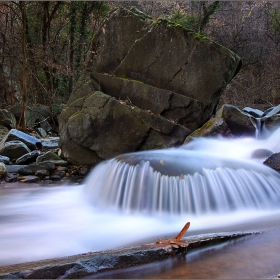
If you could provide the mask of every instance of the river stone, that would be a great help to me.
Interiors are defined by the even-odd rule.
[[[42,139],[41,138],[42,147],[44,150],[57,149],[59,148],[59,143],[58,145],[59,139],[59,137],[50,137]]]
[[[244,112],[236,106],[225,104],[220,109],[216,114],[215,117],[218,118],[223,118],[227,124],[231,132],[234,136],[255,136],[255,118],[249,114]]]
[[[36,162],[38,163],[46,161],[58,160],[62,160],[58,155],[50,151],[47,152],[37,157]]]
[[[273,152],[267,149],[258,149],[254,151],[251,156],[252,158],[263,159],[261,158],[266,158],[270,157],[273,153]]]
[[[202,127],[196,130],[187,137],[184,143],[185,144],[189,142],[193,139],[199,137],[216,137],[220,135],[224,137],[228,137],[232,136],[232,134],[227,124],[223,118],[217,118],[213,117],[205,123]]]
[[[7,170],[6,165],[2,162],[0,162],[0,179],[1,179],[7,174]]]
[[[249,114],[256,118],[261,118],[263,116],[264,112],[258,109],[253,108],[249,107],[246,107],[242,109],[244,112]]]
[[[38,170],[35,172],[35,176],[40,177],[38,178],[42,178],[50,175],[50,172],[47,170]]]
[[[5,143],[1,143],[0,148],[0,154],[4,156],[8,157],[12,160],[15,160],[20,157],[26,154],[31,152],[31,151],[23,142],[16,140],[12,141],[6,142]]]
[[[62,111],[59,118],[60,136],[59,144],[64,157],[73,164],[94,165],[102,160],[111,158],[119,154],[141,150],[165,148],[183,144],[186,136],[204,124],[214,114],[222,92],[241,67],[241,59],[231,51],[201,35],[197,34],[178,25],[174,25],[167,20],[155,19],[135,10],[127,10],[120,8],[111,13],[101,26],[93,41],[92,47],[85,70],[76,84],[66,106]]]
[[[44,170],[53,171],[55,168],[55,164],[50,162],[43,162],[41,163],[35,164],[31,164],[23,167],[17,170],[20,175],[33,175],[39,170]]]
[[[265,111],[261,119],[261,120],[264,124],[266,129],[271,132],[272,132],[279,128],[280,124],[280,105],[273,107]]]
[[[264,161],[264,164],[279,172],[280,172],[280,153],[275,153],[273,154]]]
[[[48,136],[47,132],[42,128],[40,127],[38,128],[37,129],[38,134],[39,133],[41,137],[47,137]]]
[[[17,159],[15,163],[18,164],[28,164],[32,162],[35,162],[37,157],[42,153],[38,150],[34,150],[29,153],[24,155]]]
[[[2,162],[6,164],[9,164],[10,160],[10,158],[5,156],[0,155],[0,162]]]
[[[35,137],[21,131],[16,129],[11,129],[7,135],[2,141],[2,142],[6,142],[16,140],[20,141],[26,144],[30,150],[42,149],[42,147],[41,140]]]

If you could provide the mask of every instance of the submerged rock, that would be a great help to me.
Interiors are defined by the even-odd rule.
[[[264,164],[279,172],[280,172],[280,153],[275,153],[273,154],[267,158],[264,162]]]
[[[60,131],[60,146],[65,157],[72,163],[94,165],[101,161],[123,153],[142,150],[164,148],[183,144],[186,136],[206,122],[215,112],[222,91],[239,70],[242,62],[237,55],[224,47],[200,35],[161,19],[156,20],[136,10],[130,10],[118,9],[109,16],[100,29],[93,41],[92,51],[87,63],[86,70],[78,81],[70,97],[67,105],[62,112],[59,119]]]

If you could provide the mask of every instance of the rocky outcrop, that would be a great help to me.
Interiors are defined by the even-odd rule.
[[[122,153],[150,149],[166,148],[183,143],[187,135],[204,124],[214,114],[221,94],[227,84],[238,71],[241,65],[241,59],[229,50],[205,37],[185,29],[178,25],[171,24],[168,20],[154,19],[136,10],[130,10],[118,9],[112,13],[100,28],[93,41],[92,49],[85,71],[77,83],[65,109],[61,113],[59,121],[60,131],[60,146],[66,159],[73,163],[94,164]]]
[[[261,138],[269,135],[277,129],[279,128],[280,120],[280,105],[272,107],[263,112],[261,110],[248,107],[241,109],[233,105],[225,104],[219,110],[214,117],[209,120],[201,127],[193,132],[186,138],[185,143],[186,143],[197,137],[212,137],[220,135],[226,137],[257,137]]]

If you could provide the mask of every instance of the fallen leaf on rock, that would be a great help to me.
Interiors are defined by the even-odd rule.
[[[155,243],[147,244],[143,245],[146,247],[155,248],[163,248],[169,252],[173,254],[175,253],[174,249],[179,249],[186,248],[188,245],[189,244],[185,241],[183,241],[181,240],[189,228],[190,226],[190,222],[187,222],[178,235],[173,238],[169,239],[162,239],[158,238],[158,239]]]

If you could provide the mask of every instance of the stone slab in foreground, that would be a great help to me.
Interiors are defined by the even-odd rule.
[[[116,250],[103,251],[99,252],[90,252],[83,254],[59,258],[50,259],[18,264],[4,266],[0,267],[0,279],[14,279],[18,278],[25,279],[41,279],[70,278],[79,278],[101,272],[111,270],[130,267],[153,262],[165,259],[172,257],[172,255],[164,249],[144,247],[145,246],[135,246],[137,247],[124,248]],[[189,244],[185,253],[186,254],[190,251],[201,247],[225,242],[232,239],[241,238],[250,235],[254,235],[261,232],[227,232],[229,233],[205,234],[184,238]]]

